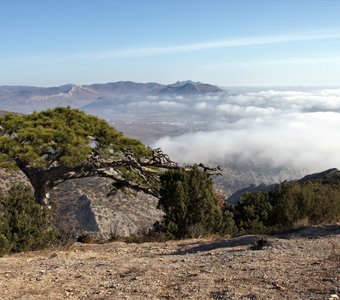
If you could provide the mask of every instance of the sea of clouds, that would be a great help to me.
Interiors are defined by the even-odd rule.
[[[222,161],[226,163],[251,165],[270,168],[288,168],[316,172],[331,168],[340,168],[340,89],[330,89],[308,90],[268,90],[251,92],[225,93],[213,96],[203,96],[193,99],[173,99],[169,100],[159,99],[149,99],[150,103],[170,109],[178,108],[187,115],[197,116],[207,123],[206,130],[192,131],[180,136],[164,137],[156,141],[152,146],[161,148],[175,160],[184,163],[202,162],[207,163]]]

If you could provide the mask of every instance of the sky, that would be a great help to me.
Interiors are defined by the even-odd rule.
[[[20,85],[55,86],[68,83],[81,84],[100,83],[127,80],[142,82],[172,83],[178,80],[191,80],[212,83],[223,87],[234,86],[340,86],[340,0],[157,0],[57,0],[2,0],[0,14],[0,85]]]

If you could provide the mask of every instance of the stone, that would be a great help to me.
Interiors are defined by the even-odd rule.
[[[161,221],[163,214],[161,210],[157,209],[158,199],[144,193],[127,190],[124,191],[120,190],[113,195],[109,195],[111,188],[111,180],[103,178],[83,178],[85,179],[71,180],[62,184],[54,189],[51,193],[50,201],[56,207],[57,215],[57,225],[64,234],[76,239],[80,237],[87,237],[90,241],[103,241],[118,238],[116,237],[138,236],[147,233],[157,221]]]

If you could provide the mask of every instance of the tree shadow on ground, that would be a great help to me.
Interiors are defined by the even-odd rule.
[[[232,248],[242,246],[247,246],[255,243],[259,240],[263,238],[263,236],[257,235],[244,235],[246,236],[241,236],[228,240],[222,240],[210,242],[202,242],[200,243],[196,246],[189,248],[181,249],[177,250],[174,254],[173,252],[172,255],[179,255],[192,254],[200,252],[204,252],[213,250],[221,248]]]
[[[182,244],[183,248],[182,248],[171,254],[172,255],[179,255],[192,254],[200,252],[205,252],[217,249],[224,248],[234,248],[244,246],[252,246],[256,245],[260,241],[266,239],[266,236],[260,235],[245,235],[226,240],[222,240],[207,242],[202,242],[187,244]],[[317,238],[321,236],[334,235],[340,234],[340,223],[332,224],[313,226],[291,230],[267,236],[268,237],[287,239],[299,237],[304,238]],[[243,251],[246,249],[231,249],[229,251]]]

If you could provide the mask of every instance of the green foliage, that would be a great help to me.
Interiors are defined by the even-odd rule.
[[[159,207],[162,208],[165,213],[163,228],[169,238],[175,238],[196,237],[206,235],[212,233],[217,232],[221,226],[222,218],[221,212],[217,205],[217,201],[212,189],[212,183],[209,177],[195,165],[191,171],[177,170],[168,171],[161,176],[161,183]]]
[[[294,183],[283,182],[279,185],[272,191],[268,192],[268,196],[273,206],[273,209],[270,222],[272,226],[281,227],[290,227],[296,220],[304,218],[305,212],[303,206],[303,198],[301,198],[301,188],[299,184],[294,182]]]
[[[8,192],[0,194],[0,255],[7,253],[41,249],[51,244],[57,240],[58,236],[58,232],[53,224],[53,219],[50,212],[47,208],[35,203],[35,201],[32,190],[27,186],[21,184],[17,184],[12,186]]]
[[[272,210],[272,207],[269,201],[266,193],[246,193],[241,196],[240,200],[236,206],[234,210],[235,222],[240,232],[261,233],[267,230],[268,221]]]
[[[327,222],[333,222],[339,220],[340,216],[340,189],[318,182],[308,182],[301,184],[294,182],[279,185],[274,191],[268,193],[273,205],[273,218],[272,222],[284,227],[291,226],[296,222],[303,219],[307,219],[310,224],[317,224]]]
[[[141,156],[149,154],[149,150],[139,141],[125,137],[122,133],[117,131],[105,121],[91,115],[88,115],[81,111],[67,107],[59,107],[61,108],[51,109],[26,115],[8,114],[4,117],[0,118],[0,146],[1,152],[0,161],[2,165],[6,165],[11,164],[14,160],[23,164],[43,168],[47,167],[49,162],[46,158],[48,153],[58,153],[58,163],[67,166],[75,166],[81,163],[90,155],[93,150],[90,143],[90,137],[96,142],[96,151],[102,154],[111,155],[113,151],[128,149],[133,150],[136,156]]]
[[[259,233],[269,231],[274,229],[277,230],[290,228],[295,226],[295,224],[309,224],[314,225],[324,223],[336,222],[340,220],[340,190],[339,185],[317,182],[309,181],[303,184],[296,182],[284,182],[276,186],[276,188],[269,192],[245,193],[237,204],[234,209],[235,221],[239,231],[244,232]]]
[[[36,201],[41,204],[46,202],[45,195],[48,190],[64,181],[74,178],[99,175],[100,176],[109,176],[106,172],[110,167],[114,168],[120,165],[122,169],[115,178],[112,171],[110,175],[115,180],[120,184],[125,183],[140,187],[140,180],[144,184],[148,183],[146,177],[139,173],[138,165],[135,169],[125,159],[127,151],[135,160],[152,156],[152,151],[137,140],[125,137],[122,133],[117,131],[105,121],[76,109],[68,107],[62,107],[25,115],[8,114],[0,119],[0,167],[17,167],[26,175],[35,191]]]
[[[6,235],[0,233],[0,257],[9,252],[11,248],[10,245],[10,243],[7,237],[6,236]]]
[[[229,209],[222,211],[222,222],[219,231],[220,234],[225,235],[225,234],[229,235],[233,235],[237,231],[237,227],[235,223],[233,211]]]

